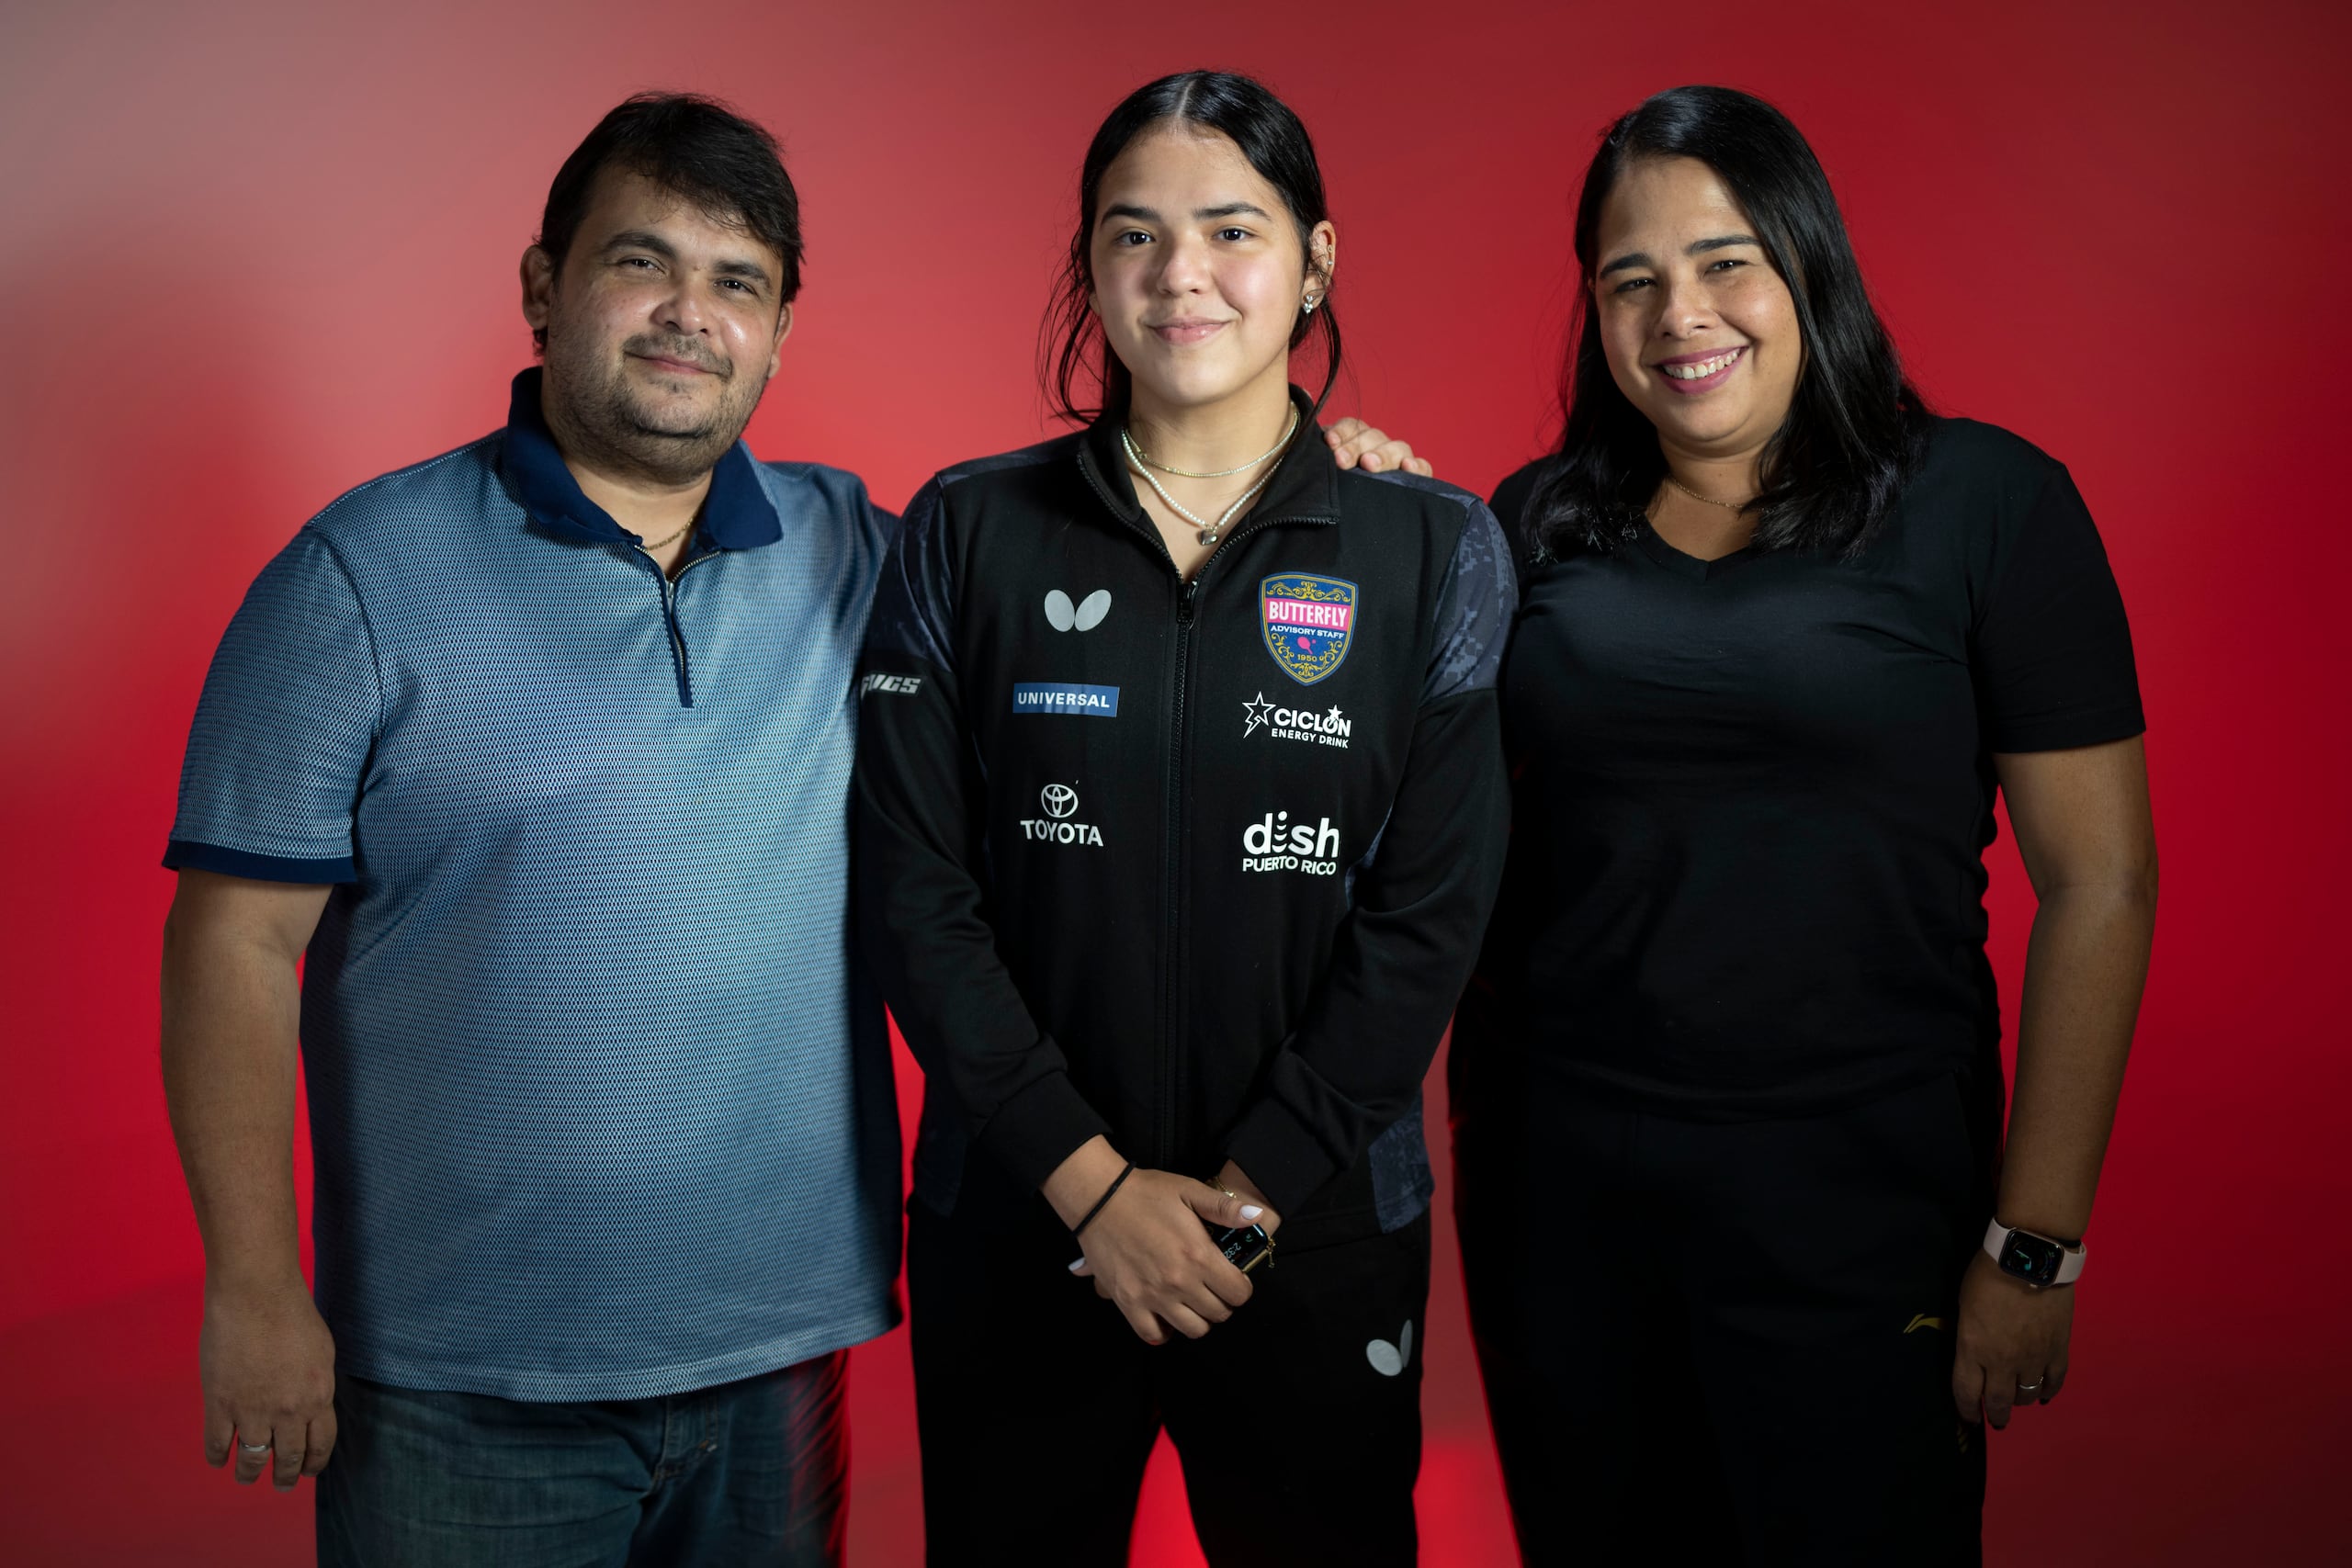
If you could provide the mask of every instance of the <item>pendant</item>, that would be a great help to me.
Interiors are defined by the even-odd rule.
[[[1203,528],[1198,536],[1198,541],[1204,545],[1215,545],[1217,541],[1218,536],[1215,528]]]

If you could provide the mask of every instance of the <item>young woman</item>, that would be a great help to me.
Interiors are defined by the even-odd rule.
[[[1292,352],[1320,333],[1326,392],[1340,359],[1330,299],[1338,243],[1311,143],[1293,112],[1248,78],[1200,72],[1153,82],[1115,108],[1089,148],[1050,370],[1077,434],[942,472],[911,504],[868,634],[859,761],[862,929],[892,1008],[928,1078],[910,1215],[910,1273],[927,1528],[933,1562],[1123,1562],[1141,1472],[1163,1422],[1182,1454],[1196,1525],[1212,1562],[1411,1562],[1429,1228],[1419,1087],[1469,968],[1498,876],[1506,801],[1492,686],[1514,590],[1502,533],[1477,499],[1420,477],[1342,472],[1311,431],[1319,403],[1289,385]],[[1246,1274],[1212,1245],[1211,1230],[1256,1223],[1280,1244],[1275,1263]],[[1077,406],[1087,371],[1100,376],[1100,407]]]
[[[2061,465],[2000,429],[1926,415],[1869,303],[1827,181],[1794,126],[1745,94],[1697,86],[1653,97],[1611,128],[1586,178],[1575,231],[1586,294],[1562,451],[1506,480],[1495,501],[1532,564],[1502,697],[1518,783],[1507,886],[1453,1055],[1461,1234],[1482,1369],[1522,1548],[1529,1562],[1974,1562],[1987,1419],[2054,1396],[2065,1382],[2072,1292],[2148,957],[2155,881],[2135,676],[2123,609],[2091,519]],[[1982,897],[1997,789],[2040,899],[2026,976],[2015,1105],[1996,1186],[2002,1068]]]

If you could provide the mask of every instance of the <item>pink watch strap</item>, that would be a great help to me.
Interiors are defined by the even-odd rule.
[[[2040,1233],[2023,1232],[2060,1247],[2062,1252],[2061,1263],[2052,1285],[2070,1285],[2081,1276],[2086,1262],[2087,1247],[2082,1245],[2068,1246],[2052,1238],[2041,1236]],[[2005,1226],[1996,1218],[1989,1222],[1983,1243],[1984,1252],[1998,1261],[2015,1228]]]

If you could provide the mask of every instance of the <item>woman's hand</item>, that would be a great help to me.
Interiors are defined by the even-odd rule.
[[[1283,1220],[1262,1192],[1234,1162],[1228,1159],[1221,1168],[1217,1180],[1222,1189],[1238,1195],[1248,1204],[1259,1211],[1254,1219],[1244,1223],[1253,1223],[1264,1229],[1270,1237],[1278,1230]]]
[[[1170,1172],[1136,1168],[1091,1222],[1080,1241],[1086,1254],[1070,1267],[1073,1273],[1092,1279],[1097,1293],[1114,1302],[1141,1339],[1155,1346],[1165,1342],[1169,1328],[1196,1339],[1250,1299],[1253,1290],[1248,1278],[1218,1252],[1204,1222],[1224,1227],[1254,1223],[1259,1209],[1202,1182]]]
[[[1250,1280],[1212,1246],[1204,1221],[1223,1228],[1257,1222],[1261,1210],[1190,1178],[1137,1168],[1097,1207],[1126,1162],[1099,1135],[1070,1155],[1045,1183],[1042,1191],[1067,1226],[1085,1225],[1080,1243],[1086,1254],[1070,1266],[1073,1273],[1092,1279],[1097,1293],[1113,1302],[1147,1344],[1164,1344],[1169,1328],[1197,1339],[1251,1295]]]
[[[1433,468],[1428,460],[1415,456],[1408,443],[1389,438],[1385,433],[1351,416],[1339,420],[1324,433],[1327,443],[1333,449],[1337,466],[1344,469],[1360,465],[1368,472],[1400,471],[1433,478]]]
[[[2072,1286],[2036,1290],[2002,1272],[1993,1258],[1980,1251],[1973,1259],[1962,1285],[1952,1389],[1961,1417],[1972,1423],[1986,1421],[1996,1429],[2005,1427],[2014,1405],[2049,1402],[2060,1393],[2066,1377],[2074,1298]]]

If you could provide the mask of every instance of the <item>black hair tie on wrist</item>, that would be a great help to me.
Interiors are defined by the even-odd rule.
[[[1102,1196],[1070,1232],[1074,1239],[1080,1235],[1107,1204],[1136,1168],[1132,1161],[1127,1161],[1118,1175],[1110,1184]]]

